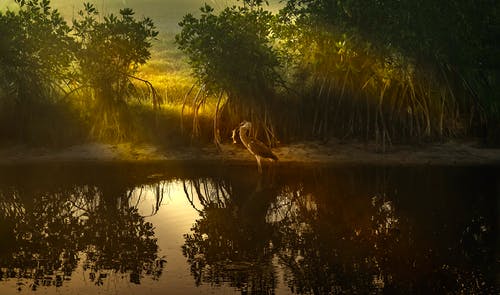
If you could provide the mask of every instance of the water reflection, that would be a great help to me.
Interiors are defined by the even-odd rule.
[[[200,217],[195,223],[190,232],[185,235],[185,243],[183,247],[183,253],[187,258],[191,268],[191,272],[197,285],[208,283],[217,285],[226,282],[244,292],[272,294],[276,286],[276,274],[273,262],[274,249],[271,242],[274,233],[273,226],[266,221],[266,211],[275,198],[278,190],[272,187],[261,188],[261,178],[256,185],[246,177],[228,177],[223,179],[199,180],[184,181],[183,185],[187,198],[191,199],[196,196],[203,208],[199,210]]]
[[[95,178],[88,178],[88,171],[66,171],[54,175],[56,181],[40,183],[28,177],[19,183],[0,176],[0,292],[6,282],[14,280],[20,290],[61,287],[82,279],[99,288],[111,280],[120,280],[136,286],[144,285],[144,281],[154,282],[146,288],[136,290],[150,294],[162,294],[176,288],[176,293],[209,292],[268,294],[371,294],[498,293],[498,198],[500,194],[500,172],[493,168],[402,168],[360,167],[280,170],[261,176],[252,169],[229,167],[225,171],[201,170],[176,176],[178,172],[157,168],[94,170]]]
[[[139,214],[137,209],[129,204],[131,193],[124,187],[115,187],[111,184],[105,188],[85,185],[68,188],[63,190],[43,191],[29,191],[16,189],[4,190],[0,192],[2,235],[3,242],[0,251],[0,279],[18,279],[18,290],[28,288],[35,290],[40,286],[62,286],[64,282],[70,279],[78,264],[82,265],[86,279],[97,285],[103,285],[105,280],[112,276],[128,277],[130,283],[139,284],[144,276],[158,278],[162,272],[165,260],[157,255],[158,249],[157,242],[152,224]]]
[[[183,252],[189,262],[196,284],[229,282],[244,293],[274,293],[278,279],[278,268],[283,272],[283,279],[289,291],[297,294],[382,293],[487,293],[495,291],[495,264],[496,215],[495,209],[498,194],[495,176],[470,179],[468,174],[448,175],[446,171],[439,170],[429,175],[424,171],[410,171],[406,175],[397,170],[383,169],[355,169],[351,171],[314,171],[298,178],[281,178],[280,182],[262,183],[260,178],[253,184],[245,177],[227,177],[222,180],[197,180],[184,183],[187,199],[197,197],[203,206],[199,211],[201,216],[186,237]]]

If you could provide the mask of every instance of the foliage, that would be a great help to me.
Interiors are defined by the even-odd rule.
[[[311,110],[313,134],[325,137],[332,135],[363,137],[368,140],[373,139],[383,143],[392,140],[422,139],[433,140],[459,136],[484,135],[482,130],[498,126],[499,98],[495,90],[499,76],[498,71],[498,56],[495,52],[495,24],[498,13],[498,3],[492,1],[476,4],[469,1],[452,1],[436,3],[432,1],[378,1],[367,3],[359,1],[324,1],[290,0],[281,12],[281,19],[284,24],[281,32],[297,66],[298,82],[309,81],[309,87],[300,93],[318,103],[318,110]],[[339,131],[332,130],[332,126],[340,126]]]
[[[103,21],[99,21],[99,14],[94,5],[86,3],[83,11],[79,11],[80,19],[74,20],[73,25],[74,34],[76,37],[78,48],[76,56],[83,83],[87,83],[99,93],[100,99],[105,99],[119,101],[124,99],[127,91],[128,83],[128,78],[136,72],[139,65],[144,64],[150,57],[151,39],[157,36],[158,32],[154,30],[154,25],[151,19],[147,18],[140,21],[135,20],[133,10],[128,8],[122,9],[119,16],[112,14],[103,17]]]
[[[97,126],[98,137],[113,135],[122,136],[120,129],[124,122],[120,116],[128,97],[132,94],[138,93],[131,79],[137,79],[134,75],[140,65],[145,63],[150,57],[151,42],[158,34],[151,19],[145,18],[139,21],[134,18],[134,10],[127,8],[120,10],[119,16],[112,14],[103,17],[102,21],[94,5],[86,3],[83,10],[79,12],[79,19],[73,20],[73,31],[77,44],[76,59],[81,86],[82,85],[92,88],[99,117],[96,122]],[[139,79],[147,84],[153,95],[153,103],[158,104],[156,92],[152,85],[147,81]]]
[[[180,24],[182,31],[176,38],[179,48],[187,53],[189,62],[193,70],[193,74],[200,83],[205,84],[209,91],[217,93],[221,91],[227,92],[231,97],[257,95],[277,82],[278,78],[276,68],[279,64],[277,55],[271,47],[269,38],[271,14],[261,8],[254,10],[244,7],[225,8],[219,15],[214,14],[214,9],[207,5],[201,9],[202,14],[198,19],[188,13]]]
[[[0,12],[0,116],[2,140],[20,140],[30,143],[41,137],[54,135],[50,128],[40,134],[35,134],[32,129],[40,127],[40,122],[45,121],[52,125],[53,118],[59,116],[58,110],[61,109],[59,105],[47,106],[51,104],[59,104],[58,99],[67,90],[64,86],[70,79],[69,67],[73,57],[72,49],[73,40],[68,34],[70,29],[58,11],[51,8],[48,0],[30,0],[28,1],[15,1],[19,6],[19,10],[13,11]],[[42,113],[48,109],[55,111],[52,115]]]
[[[176,41],[182,51],[186,53],[194,77],[207,93],[213,95],[227,95],[227,105],[233,108],[232,112],[240,121],[242,117],[250,117],[255,112],[257,116],[256,120],[264,121],[267,117],[265,108],[274,94],[276,86],[280,84],[281,80],[279,71],[281,63],[278,52],[273,48],[273,40],[272,29],[273,15],[261,7],[262,1],[244,1],[245,6],[235,6],[226,8],[219,13],[215,12],[213,8],[207,5],[201,8],[201,15],[197,18],[188,13],[179,24],[182,30],[176,37]]]
[[[153,110],[158,110],[163,102],[152,82],[162,85],[162,93],[170,103],[182,103],[180,137],[186,126],[192,127],[192,135],[207,140],[212,134],[218,144],[243,119],[253,121],[257,133],[263,132],[269,144],[290,140],[345,138],[375,141],[384,149],[390,143],[444,140],[451,138],[480,137],[487,143],[500,143],[500,88],[499,56],[497,52],[499,2],[490,0],[474,3],[464,0],[456,0],[437,3],[429,0],[371,1],[288,0],[277,15],[267,9],[265,0],[241,0],[238,5],[216,10],[205,4],[198,15],[187,14],[180,23],[181,32],[175,37],[175,44],[187,57],[193,80],[179,78],[182,60],[179,52],[171,50],[157,59],[172,59],[157,64],[174,71],[162,76],[147,70],[139,75],[139,67],[150,59],[153,42],[159,34],[150,18],[137,19],[132,9],[124,8],[117,14],[101,15],[94,5],[86,3],[70,27],[56,10],[52,9],[49,0],[16,0],[19,10],[0,12],[0,134],[2,141],[40,142],[57,143],[86,139],[88,134],[100,140],[132,140],[146,134],[149,139],[166,130],[158,127],[162,116],[131,103],[132,99],[153,101]],[[192,123],[183,124],[186,116],[192,116]],[[62,133],[57,126],[66,126]]]
[[[301,18],[305,16],[310,24],[328,25],[351,35],[359,34],[362,38],[371,42],[380,47],[395,48],[403,52],[407,56],[424,61],[435,60],[475,67],[498,67],[500,59],[493,52],[496,43],[495,28],[498,24],[499,5],[497,1],[487,0],[479,3],[463,0],[446,1],[437,3],[430,0],[413,1],[409,0],[395,1],[386,0],[366,2],[361,1],[295,0],[288,0],[285,11]]]
[[[227,93],[227,104],[221,109],[225,124],[234,125],[241,117],[277,126],[280,136],[286,138],[320,138],[326,140],[332,137],[374,140],[384,148],[393,142],[432,140],[468,136],[491,136],[499,122],[500,106],[496,88],[498,77],[496,66],[498,59],[494,53],[495,35],[494,31],[498,5],[492,2],[476,5],[460,0],[436,4],[430,1],[378,1],[367,3],[359,1],[329,1],[289,0],[277,16],[263,9],[263,1],[242,1],[244,6],[227,8],[217,13],[209,6],[202,7],[199,19],[188,13],[180,24],[182,31],[176,38],[179,48],[187,54],[195,78],[202,86],[200,90],[212,94]],[[274,136],[275,131],[267,128],[268,141],[270,134]],[[280,86],[292,91],[282,92]],[[290,109],[286,114],[280,111],[285,108]]]
[[[48,0],[34,0],[26,1],[16,0],[20,8],[18,12],[8,11],[4,13],[0,12],[0,66],[1,88],[4,95],[18,101],[28,101],[34,99],[48,98],[52,91],[56,91],[62,82],[68,78],[68,67],[72,59],[71,47],[73,43],[71,38],[68,34],[70,29],[58,11],[51,8]]]

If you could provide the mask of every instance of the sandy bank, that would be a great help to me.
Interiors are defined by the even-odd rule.
[[[500,149],[492,149],[480,148],[472,143],[449,143],[421,146],[392,146],[389,151],[380,152],[375,145],[357,144],[330,144],[308,143],[287,145],[273,149],[279,158],[280,165],[299,163],[314,164],[369,164],[392,165],[419,165],[423,164],[436,165],[500,165]],[[255,159],[240,145],[224,144],[219,151],[214,145],[201,148],[197,147],[190,147],[174,149],[162,149],[149,145],[136,145],[128,143],[118,144],[109,144],[93,143],[56,150],[44,148],[29,148],[22,146],[17,146],[0,149],[0,164],[8,164],[40,162],[79,162],[83,161],[124,162],[180,162],[201,161],[234,164],[255,164]]]

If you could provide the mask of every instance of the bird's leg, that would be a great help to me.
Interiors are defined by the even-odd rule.
[[[236,128],[232,130],[232,135],[231,137],[233,141],[233,144],[236,144],[237,143],[236,138],[236,133],[238,128]]]
[[[262,170],[260,158],[259,156],[255,156],[257,161],[258,167],[258,172],[262,174]]]

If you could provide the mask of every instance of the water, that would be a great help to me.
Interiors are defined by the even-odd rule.
[[[189,167],[153,165],[120,165],[87,163],[82,165],[66,164],[13,165],[0,167],[0,294],[344,294],[457,294],[498,294],[500,262],[498,232],[499,223],[500,169],[493,167],[290,167],[267,171],[260,178],[254,167],[193,165]]]

